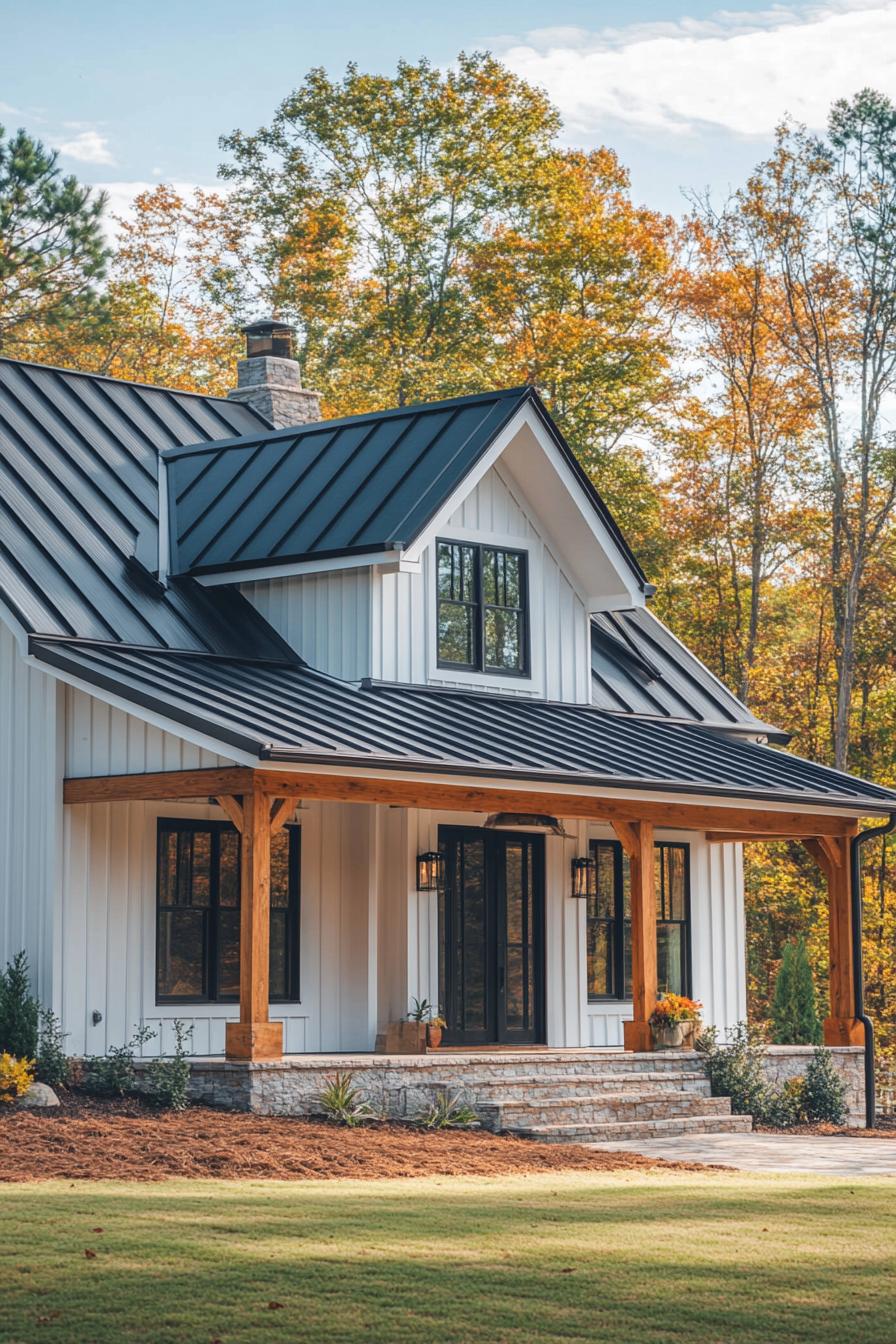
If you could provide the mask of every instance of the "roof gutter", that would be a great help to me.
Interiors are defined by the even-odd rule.
[[[853,976],[854,982],[854,1015],[863,1024],[864,1040],[865,1123],[867,1129],[874,1129],[876,1121],[875,1043],[873,1023],[865,1011],[863,954],[862,941],[863,907],[861,887],[861,847],[870,840],[888,835],[896,829],[896,813],[891,813],[887,821],[879,826],[862,831],[852,838],[850,846],[850,856]]]

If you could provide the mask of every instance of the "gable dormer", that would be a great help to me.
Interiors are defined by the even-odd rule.
[[[308,662],[341,676],[470,686],[586,702],[590,693],[588,615],[642,604],[648,586],[617,527],[532,388],[520,389],[301,426],[166,454],[172,572],[211,586],[236,583]]]

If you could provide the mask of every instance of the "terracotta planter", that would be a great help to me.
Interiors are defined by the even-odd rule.
[[[443,1028],[429,1023],[426,1027],[426,1042],[428,1049],[437,1050],[441,1044],[443,1032]]]

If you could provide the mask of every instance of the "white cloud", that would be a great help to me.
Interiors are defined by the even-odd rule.
[[[687,133],[707,124],[743,136],[767,136],[786,113],[814,127],[823,127],[831,101],[870,85],[896,97],[896,0],[831,0],[823,4],[777,5],[758,13],[721,11],[708,20],[685,19],[590,32],[567,28],[543,29],[526,34],[525,39],[500,38],[501,56],[518,74],[544,87],[559,107],[569,130],[591,136],[608,122],[623,123],[642,130]]]
[[[55,145],[60,154],[82,163],[97,165],[113,165],[115,161],[110,150],[108,138],[94,129],[87,129],[78,132],[69,139]]]

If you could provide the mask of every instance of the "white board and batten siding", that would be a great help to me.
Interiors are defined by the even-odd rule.
[[[584,602],[559,557],[559,548],[546,534],[518,486],[497,467],[490,468],[440,533],[449,540],[481,542],[525,551],[528,559],[531,668],[527,677],[505,677],[450,671],[437,666],[435,544],[426,548],[417,572],[406,572],[373,567],[243,583],[241,590],[280,634],[312,667],[349,681],[368,676],[383,681],[449,686],[582,703],[590,701],[589,624]]]
[[[54,966],[59,950],[54,938],[54,900],[60,884],[63,767],[61,690],[56,679],[26,663],[13,631],[0,620],[0,884],[0,967],[22,950],[26,951],[36,992],[46,1006],[52,1003]]]

